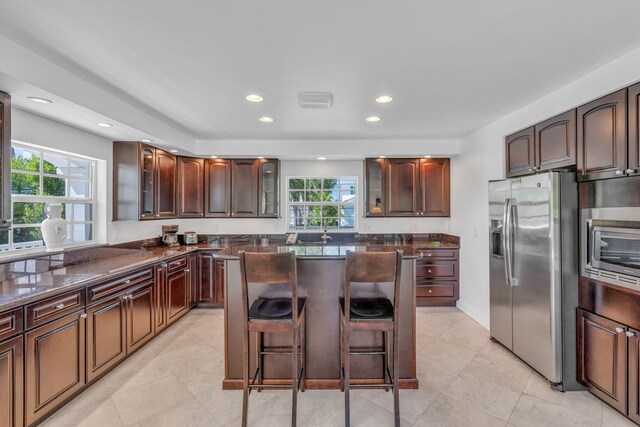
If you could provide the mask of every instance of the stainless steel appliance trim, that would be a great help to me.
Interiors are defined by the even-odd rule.
[[[581,273],[583,277],[591,278],[623,287],[634,290],[640,290],[640,277],[632,274],[625,274],[626,268],[603,262],[592,263],[595,254],[594,235],[595,229],[593,226],[593,220],[629,221],[640,222],[640,207],[616,207],[612,208],[602,208],[582,209],[581,213],[580,228],[580,261]],[[622,227],[619,229],[612,227],[617,230],[624,231],[630,230]],[[600,230],[605,229],[600,226]]]

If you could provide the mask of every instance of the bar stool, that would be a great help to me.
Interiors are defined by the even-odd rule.
[[[249,394],[252,389],[292,389],[292,426],[296,427],[297,401],[298,388],[303,392],[305,388],[306,327],[305,312],[306,299],[298,297],[296,259],[295,253],[255,253],[240,251],[239,255],[241,276],[243,312],[246,323],[244,330],[243,369],[243,399],[242,426],[247,427]],[[281,355],[292,354],[292,384],[264,384],[263,368],[265,355]],[[265,350],[263,335],[265,333],[290,333],[292,337],[291,351]],[[250,382],[250,336],[252,332],[257,334],[257,369]],[[249,285],[260,295],[249,307]],[[264,285],[259,293],[255,285]],[[297,362],[300,357],[300,370]]]
[[[341,363],[341,389],[345,394],[345,426],[350,426],[349,388],[370,388],[393,389],[395,426],[400,427],[399,388],[399,359],[398,332],[400,281],[402,258],[402,251],[384,252],[354,252],[348,251],[346,255],[346,271],[344,283],[344,298],[340,298]],[[350,355],[381,355],[383,359],[383,383],[350,385]],[[382,333],[383,345],[381,351],[352,351],[350,347],[350,334],[358,331],[378,331]],[[352,283],[362,287],[372,288],[384,283],[393,285],[393,304],[387,297],[351,298]],[[392,374],[389,370],[388,336],[391,332],[393,339]]]

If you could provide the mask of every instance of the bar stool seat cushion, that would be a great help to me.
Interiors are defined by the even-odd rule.
[[[292,319],[292,303],[291,299],[283,298],[270,299],[258,298],[252,304],[249,310],[249,320],[271,320]],[[299,317],[302,312],[305,302],[305,298],[298,298],[298,305]]]
[[[354,320],[372,320],[389,319],[393,318],[394,308],[390,300],[386,298],[352,298],[350,301],[350,317]],[[340,298],[340,302],[341,308],[344,313],[344,298]]]

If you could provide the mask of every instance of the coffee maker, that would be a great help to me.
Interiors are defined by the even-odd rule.
[[[168,225],[162,225],[162,240],[167,246],[172,247],[176,247],[180,246],[178,242],[178,238],[177,234],[179,226],[176,224],[172,224]]]

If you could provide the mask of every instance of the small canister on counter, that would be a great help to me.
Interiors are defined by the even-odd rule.
[[[197,236],[196,232],[190,231],[188,231],[184,233],[184,243],[187,245],[193,245],[197,244]]]

